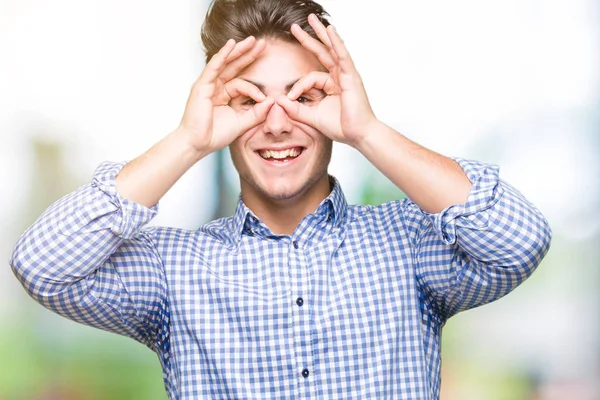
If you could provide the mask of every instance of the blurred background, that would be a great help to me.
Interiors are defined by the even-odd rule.
[[[410,138],[443,154],[500,164],[502,178],[519,188],[548,217],[554,232],[552,248],[536,273],[511,295],[492,304],[456,316],[448,322],[443,335],[443,400],[595,400],[600,399],[600,192],[600,3],[596,0],[415,1],[393,0],[322,0],[355,59],[378,117]],[[95,167],[103,160],[128,160],[140,154],[177,126],[190,88],[204,66],[199,32],[209,1],[105,0],[0,0],[0,255],[5,265],[0,270],[0,400],[43,400],[166,399],[158,360],[153,353],[133,341],[72,323],[46,311],[26,296],[6,263],[18,237],[46,207],[64,194],[89,181]],[[231,212],[240,187],[226,151],[201,161],[163,198],[160,215],[152,223],[193,229],[210,219]],[[351,148],[336,145],[330,172],[340,180],[350,203],[378,203],[399,197],[401,193]]]

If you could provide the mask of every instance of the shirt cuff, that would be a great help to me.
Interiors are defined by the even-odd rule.
[[[144,206],[124,198],[117,192],[116,187],[115,178],[127,162],[116,163],[112,162],[103,162],[95,171],[91,184],[106,195],[109,202],[117,208],[114,210],[110,225],[111,231],[116,235],[126,239],[134,237],[137,232],[157,214],[158,210],[158,203],[150,209]]]
[[[453,205],[436,214],[424,212],[432,224],[434,230],[446,244],[454,244],[457,239],[457,228],[465,228],[473,230],[484,230],[488,228],[489,216],[486,211],[494,205],[503,194],[503,187],[499,183],[499,166],[480,163],[476,161],[453,158],[461,167],[472,184],[472,187],[465,204]]]

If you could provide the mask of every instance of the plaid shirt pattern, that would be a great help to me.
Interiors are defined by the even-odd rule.
[[[57,201],[21,237],[11,259],[12,270],[30,295],[45,307],[72,320],[131,337],[156,352],[163,368],[166,389],[171,399],[439,399],[440,386],[440,337],[445,320],[458,312],[498,299],[524,281],[535,269],[549,249],[551,232],[545,218],[519,192],[498,178],[498,167],[457,159],[474,186],[465,205],[454,205],[437,214],[428,214],[408,199],[372,206],[349,206],[336,180],[331,193],[312,214],[306,216],[291,236],[274,234],[240,201],[234,216],[207,223],[195,231],[158,227],[142,228],[158,212],[119,197],[113,180],[124,164],[104,163],[98,168],[91,183]]]

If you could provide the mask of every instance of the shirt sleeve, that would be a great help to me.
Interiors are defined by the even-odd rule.
[[[116,191],[115,177],[125,163],[102,163],[95,172],[92,182],[67,195],[55,203],[25,232],[16,245],[10,262],[15,275],[32,298],[50,310],[74,321],[131,337],[154,349],[163,342],[162,335],[167,318],[166,295],[166,280],[162,263],[154,244],[153,231],[140,229],[157,213],[157,206],[150,209],[122,198]]]
[[[403,212],[408,225],[412,227],[417,265],[417,278],[420,289],[433,308],[445,320],[460,311],[475,307],[495,300],[509,293],[531,275],[550,248],[551,230],[547,221],[537,208],[525,199],[519,191],[499,178],[499,167],[466,160],[456,159],[472,183],[472,189],[465,204],[451,206],[436,214],[427,213],[410,201],[405,202]]]

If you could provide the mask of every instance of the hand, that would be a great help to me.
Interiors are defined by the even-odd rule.
[[[308,21],[322,43],[312,37],[297,25],[292,26],[291,31],[304,48],[313,53],[328,72],[314,71],[299,80],[291,89],[287,96],[279,97],[277,101],[293,119],[313,127],[333,140],[356,146],[369,131],[371,126],[378,122],[372,110],[361,78],[342,40],[335,30],[333,26],[325,27],[314,14],[310,14]],[[297,99],[312,88],[321,90],[327,95],[322,100],[301,104]]]
[[[235,77],[239,72],[254,61],[265,47],[265,40],[256,41],[254,37],[249,37],[238,43],[231,39],[213,56],[192,88],[180,125],[179,130],[186,132],[191,144],[196,150],[205,155],[227,146],[243,133],[264,121],[269,110],[275,100],[266,97],[257,87],[250,83]],[[229,106],[230,101],[239,96],[245,96],[258,103],[253,107],[244,111],[237,111]]]

